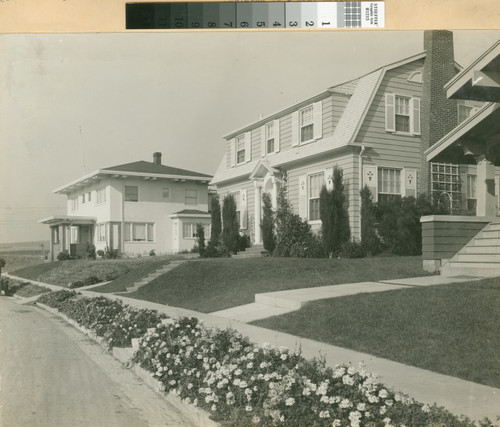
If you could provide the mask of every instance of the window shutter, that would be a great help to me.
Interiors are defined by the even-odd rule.
[[[320,139],[322,136],[322,102],[320,101],[313,104],[313,128],[314,136],[313,134],[314,139]]]
[[[245,162],[249,162],[251,159],[251,134],[250,132],[246,132],[245,135]]]
[[[411,126],[412,134],[416,135],[420,135],[421,134],[420,111],[420,98],[412,98],[411,101],[411,107],[410,105],[411,111]]]
[[[299,177],[299,216],[304,219],[307,219],[307,184],[306,186],[307,180],[307,175],[304,175]]]
[[[415,197],[416,199],[417,193],[417,170],[411,169],[404,169],[403,186],[402,185],[403,191],[403,195],[407,197]]]
[[[325,170],[325,183],[327,190],[333,190],[333,169],[331,168],[329,168]]]
[[[372,194],[373,198],[373,201],[377,201],[378,189],[377,190],[378,182],[378,170],[377,166],[363,166],[363,188],[367,186]]]
[[[261,157],[264,157],[266,154],[266,126],[264,125],[262,126],[261,127]]]
[[[247,190],[245,189],[241,189],[240,192],[240,228],[243,229],[247,229]]]
[[[274,140],[275,138],[274,144],[274,148],[275,148],[274,152],[276,153],[280,151],[280,130],[279,125],[280,127],[280,123],[279,119],[275,120],[274,121]]]
[[[385,116],[386,114],[385,121],[386,131],[391,132],[395,132],[395,95],[391,93],[385,93]]]
[[[292,113],[292,145],[293,147],[298,146],[299,142],[299,116],[298,111]]]
[[[230,140],[230,147],[231,165],[232,167],[235,166],[236,161],[235,140],[234,138]]]

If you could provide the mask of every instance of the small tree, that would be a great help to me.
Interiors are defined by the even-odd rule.
[[[1,258],[0,259],[0,278],[1,276],[2,268],[5,267],[6,263],[5,259]]]
[[[211,236],[210,241],[214,247],[219,243],[222,228],[221,217],[221,212],[220,203],[218,195],[215,195],[211,201]]]
[[[229,195],[225,197],[223,201],[222,218],[223,221],[222,238],[224,244],[230,252],[236,254],[238,250],[239,226],[237,216],[236,203],[233,195],[229,193]]]
[[[325,247],[330,257],[339,254],[344,244],[350,240],[350,230],[348,208],[348,201],[343,182],[343,174],[342,169],[336,166],[333,171],[333,190],[327,190],[326,186],[323,186],[320,195],[320,218],[322,222],[322,236]]]
[[[205,232],[203,224],[199,223],[196,226],[196,235],[198,248],[198,252],[202,258],[205,254],[206,249],[205,244]]]
[[[380,249],[380,240],[377,234],[376,229],[375,208],[372,199],[372,193],[366,185],[360,192],[361,202],[361,245],[367,255],[375,255]]]
[[[264,249],[272,254],[275,248],[276,244],[276,237],[274,233],[274,226],[275,216],[272,208],[272,204],[271,197],[269,193],[265,193],[262,195],[263,207],[263,219],[261,225],[263,241]]]

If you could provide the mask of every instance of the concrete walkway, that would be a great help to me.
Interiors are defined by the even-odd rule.
[[[295,336],[258,327],[218,315],[201,313],[194,311],[130,298],[125,296],[106,294],[111,298],[119,299],[132,306],[157,310],[173,318],[184,316],[195,317],[203,321],[206,326],[224,329],[228,327],[235,329],[258,345],[268,342],[276,346],[284,346],[290,348],[300,348],[305,358],[324,357],[328,366],[334,366],[338,364],[351,364],[356,367],[362,362],[369,371],[378,374],[381,382],[392,389],[403,392],[423,403],[431,404],[435,403],[458,415],[463,414],[475,420],[480,420],[487,417],[495,423],[500,415],[500,389],[495,388],[436,373],[385,359]],[[424,277],[382,282],[367,282],[357,287],[358,292],[375,292],[408,288],[415,286],[427,286],[468,281],[475,279],[471,277],[448,278],[437,276]],[[337,287],[338,296],[350,294],[345,287],[359,284],[329,286],[331,292]],[[102,294],[90,290],[78,289],[83,295],[94,296]],[[327,298],[335,297],[332,293],[324,293],[325,289],[320,289],[317,295],[328,295]],[[298,300],[304,303],[304,295],[299,293],[295,294]],[[315,288],[310,288],[307,293],[312,294]],[[293,310],[282,307],[281,310]],[[278,292],[282,298],[282,292]]]
[[[363,282],[308,288],[256,294],[254,303],[244,305],[218,311],[210,314],[246,323],[273,316],[281,315],[299,309],[307,302],[363,293],[381,292],[418,286],[429,286],[461,282],[482,279],[475,277],[459,277],[426,276],[421,277],[372,282]]]

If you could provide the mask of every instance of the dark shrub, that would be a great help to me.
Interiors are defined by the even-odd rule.
[[[220,242],[214,245],[211,240],[209,242],[204,253],[203,257],[210,258],[220,258],[229,257],[231,256],[229,250]]]
[[[361,244],[365,253],[368,255],[375,255],[380,252],[380,240],[377,234],[376,225],[376,207],[372,200],[372,195],[368,187],[366,186],[360,191],[361,203]]]
[[[99,250],[96,251],[96,252],[99,257],[104,258],[105,252],[101,249]]]
[[[149,256],[156,256],[155,250],[153,249],[151,249],[149,253]]]
[[[205,240],[205,230],[203,224],[197,224],[196,226],[197,252],[201,255],[199,256],[203,257],[206,249]]]
[[[248,248],[251,247],[251,243],[250,236],[243,234],[244,235],[239,235],[238,240],[238,250],[240,251],[244,251]]]
[[[339,256],[342,258],[362,258],[366,256],[366,253],[362,245],[359,241],[353,240],[344,243],[340,251]]]
[[[221,216],[221,210],[219,198],[216,194],[211,201],[211,235],[210,242],[214,245],[218,244],[221,236],[222,227]]]
[[[68,288],[72,289],[79,288],[85,286],[85,284],[83,280],[72,281],[68,286]]]
[[[87,243],[86,250],[87,259],[91,259],[95,260],[96,258],[96,250],[95,245],[94,245],[91,243]]]
[[[64,290],[57,291],[48,293],[41,295],[37,302],[39,302],[54,308],[59,308],[59,306],[67,300],[72,298],[77,295],[75,291]]]
[[[70,254],[66,251],[62,251],[64,252],[60,252],[57,256],[57,260],[62,261],[69,260],[71,259]]]

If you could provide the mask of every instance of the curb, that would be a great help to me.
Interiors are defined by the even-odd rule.
[[[166,400],[180,412],[184,415],[195,425],[199,427],[219,427],[218,423],[210,419],[210,414],[199,408],[184,402],[177,396],[171,393],[167,393],[162,390],[161,383],[152,376],[152,374],[136,364],[131,364],[131,359],[134,351],[132,347],[128,348],[113,347],[111,351],[112,356],[124,366],[131,370],[150,388]],[[84,334],[88,336],[100,345],[107,351],[109,351],[104,342],[104,338],[98,336],[88,329],[80,325],[75,321],[59,311],[59,310],[36,301],[36,305],[61,318]]]

